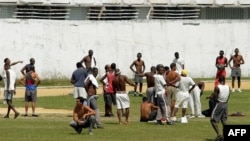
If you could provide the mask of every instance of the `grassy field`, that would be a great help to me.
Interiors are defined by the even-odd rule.
[[[21,116],[16,119],[11,118],[7,119],[2,118],[5,113],[0,113],[0,141],[91,141],[141,141],[145,140],[150,141],[166,141],[164,140],[173,141],[212,141],[216,135],[211,126],[208,118],[191,118],[187,124],[178,123],[172,126],[166,125],[155,125],[155,123],[140,123],[139,120],[141,97],[134,97],[130,94],[131,105],[130,112],[129,125],[118,125],[117,117],[103,117],[104,111],[104,104],[102,94],[98,100],[98,104],[101,114],[101,119],[105,129],[93,129],[94,136],[89,136],[86,129],[80,134],[76,134],[74,130],[68,125],[72,118],[71,114],[40,114],[39,118],[29,117],[23,117]],[[250,115],[250,91],[245,91],[241,93],[233,93],[230,98],[229,105],[229,114],[240,111],[247,116],[241,117],[236,117],[228,116],[228,124],[250,124],[250,119],[248,115]],[[70,94],[65,96],[39,97],[37,104],[37,107],[42,107],[48,109],[65,109],[72,110],[75,104]],[[202,108],[203,110],[208,108],[208,101],[204,98],[210,94],[210,91],[206,91],[201,98],[202,102]],[[14,103],[16,107],[23,107],[23,98],[14,98]],[[113,112],[115,113],[117,107],[113,107]],[[7,107],[2,103],[0,107]],[[180,110],[178,114],[180,118]]]

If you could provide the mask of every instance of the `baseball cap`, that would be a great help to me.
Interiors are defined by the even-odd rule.
[[[188,71],[185,69],[184,68],[181,72],[182,75],[187,76],[188,75]]]

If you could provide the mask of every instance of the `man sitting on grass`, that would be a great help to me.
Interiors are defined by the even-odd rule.
[[[142,100],[143,102],[141,104],[141,114],[140,121],[142,122],[146,122],[155,120],[156,118],[158,106],[156,106],[152,103],[149,101],[148,101],[147,97],[143,97]]]

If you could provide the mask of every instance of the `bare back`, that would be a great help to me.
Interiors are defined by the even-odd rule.
[[[167,79],[168,86],[169,85],[174,86],[175,84],[176,83],[171,84],[170,82],[174,81],[179,75],[174,71],[170,70],[172,71],[169,71],[169,72],[166,79]]]
[[[146,78],[147,82],[147,87],[149,88],[150,87],[154,87],[154,76],[153,78],[154,74],[155,73],[149,72],[147,73],[145,73]]]
[[[134,84],[126,77],[128,76],[122,75],[119,75],[115,76],[115,77],[112,83],[113,83],[113,87],[115,91],[126,91],[126,83],[128,83],[130,85],[134,86]]]
[[[158,107],[153,104],[154,103],[147,102],[143,102],[141,105],[141,119],[149,119],[149,116],[152,110],[157,108]]]

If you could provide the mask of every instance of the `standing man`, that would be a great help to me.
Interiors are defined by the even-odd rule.
[[[226,125],[227,118],[228,112],[228,102],[230,94],[230,90],[229,86],[225,84],[225,78],[224,76],[220,76],[219,79],[219,84],[215,87],[214,92],[214,97],[216,101],[216,105],[213,110],[210,120],[212,126],[217,135],[216,140],[221,141],[223,140],[223,135],[222,137],[221,133],[218,128],[218,123],[221,121],[223,129],[225,124]]]
[[[191,114],[189,117],[190,118],[192,118],[196,116],[200,118],[204,118],[205,117],[202,113],[201,108],[201,103],[200,98],[203,92],[205,87],[205,83],[201,81],[199,81],[195,83],[195,86],[193,90],[192,91],[191,90],[189,103]]]
[[[178,111],[179,108],[182,108],[182,114],[181,123],[188,123],[188,121],[186,115],[186,109],[187,109],[190,96],[190,92],[194,89],[195,85],[195,83],[191,77],[187,77],[188,73],[186,69],[183,69],[181,73],[180,85],[179,90],[176,96],[176,102],[172,117],[172,119],[176,121],[176,115]]]
[[[157,106],[159,107],[157,113],[157,118],[156,116],[157,123],[162,125],[163,123],[164,122],[162,121],[167,122],[168,125],[172,125],[173,124],[170,119],[170,108],[169,101],[167,97],[168,97],[167,84],[164,78],[165,73],[165,69],[163,65],[162,64],[158,64],[156,68],[157,69],[157,73],[154,75],[154,79],[155,87],[154,85],[155,92],[157,99]]]
[[[145,75],[147,83],[147,88],[146,92],[147,100],[150,102],[155,103],[154,84],[154,76],[156,73],[156,68],[155,66],[151,66],[151,71],[149,72],[147,72],[143,74],[137,74],[141,77],[144,77]]]
[[[176,57],[174,58],[172,63],[175,63],[177,68],[176,70],[180,75],[181,73],[181,72],[184,68],[184,63],[185,65],[184,59],[181,57],[180,57],[178,52],[175,52],[174,56]]]
[[[29,104],[31,101],[32,109],[32,116],[34,117],[38,117],[37,113],[36,115],[35,112],[35,107],[37,99],[37,86],[40,84],[41,80],[37,73],[35,71],[35,67],[32,65],[31,65],[28,72],[19,79],[19,83],[24,86],[25,86],[25,98],[24,96],[25,104],[25,112],[24,116],[28,116],[28,110]]]
[[[99,87],[97,80],[96,81],[96,77],[98,74],[98,69],[94,67],[93,69],[92,67],[92,71],[89,74],[85,81],[84,86],[86,90],[88,95],[87,104],[89,107],[95,111],[95,115],[97,128],[101,128],[101,129],[103,128],[100,118],[99,107],[98,109],[97,101],[98,97],[97,93],[98,85]]]
[[[135,86],[135,84],[129,80],[127,76],[123,75],[121,75],[120,69],[116,69],[115,72],[115,77],[112,84],[113,84],[114,91],[116,95],[117,111],[118,120],[119,124],[123,124],[121,119],[122,113],[122,109],[125,109],[125,115],[126,119],[125,120],[125,124],[128,124],[129,122],[128,120],[129,116],[130,100],[128,94],[126,90],[126,83],[130,85],[131,86]]]
[[[238,91],[241,92],[241,88],[240,90],[241,84],[241,70],[240,65],[243,64],[244,64],[244,60],[242,55],[239,54],[239,49],[237,48],[235,48],[235,55],[231,56],[229,61],[228,62],[229,66],[231,69],[232,85],[232,92],[234,92],[235,91],[234,86],[235,79],[237,76],[238,86]],[[233,66],[231,66],[230,62],[233,61]]]
[[[228,62],[226,57],[224,57],[224,51],[222,50],[220,50],[219,55],[216,59],[215,65],[217,69],[216,77],[215,81],[215,85],[216,87],[219,83],[218,79],[219,79],[220,76],[224,76],[225,79],[226,77],[226,71],[225,67],[227,67],[228,63],[226,62]]]
[[[89,107],[85,105],[83,105],[84,99],[85,98],[79,97],[76,98],[76,103],[75,107],[73,111],[73,120],[68,124],[73,128],[74,128],[77,133],[79,134],[81,133],[83,128],[88,128],[88,133],[89,135],[93,135],[92,130],[95,123],[95,111]]]
[[[106,98],[107,98],[106,94],[107,95],[106,89],[107,90],[108,83],[107,76],[104,80],[103,78],[103,95],[105,106],[104,105],[105,111],[105,116],[108,115],[109,115],[108,112],[108,102]],[[105,69],[105,73],[101,76],[105,76],[107,72],[108,73],[111,69],[111,66],[108,64],[106,64],[104,68]]]
[[[3,117],[5,118],[9,118],[10,110],[13,110],[15,113],[14,118],[17,118],[20,114],[14,107],[13,103],[12,105],[12,101],[13,95],[17,92],[15,91],[16,87],[16,83],[15,85],[16,77],[16,73],[11,69],[9,64],[10,64],[10,60],[8,65],[7,63],[6,67],[5,65],[6,78],[6,82],[4,82],[4,98],[8,105],[7,114]]]
[[[23,61],[20,61],[12,62],[12,64],[9,58],[5,58],[4,61],[4,65],[3,69],[4,67],[2,74],[2,79],[4,84],[7,83],[6,80],[6,70],[10,67],[19,63],[23,63]],[[6,102],[4,99],[3,104],[6,104]]]
[[[113,83],[113,79],[115,78],[115,74],[116,64],[114,63],[112,63],[110,67],[112,68],[100,79],[100,82],[104,85],[106,85],[105,96],[104,94],[105,98],[105,107],[107,111],[106,112],[108,113],[105,113],[105,117],[109,117],[114,116],[113,112],[112,111],[112,104],[116,105],[116,100],[115,96],[116,97],[112,83]],[[107,78],[107,82],[103,81]]]
[[[88,74],[85,68],[83,68],[82,63],[78,62],[77,62],[76,66],[77,68],[73,73],[71,77],[71,82],[74,86],[74,90],[73,97],[75,98],[80,97],[84,97],[82,98],[87,99],[87,93],[84,87],[84,82],[88,75]]]
[[[34,66],[35,64],[35,59],[34,58],[30,58],[30,63],[25,65],[21,70],[21,73],[24,75],[30,71],[31,66]]]
[[[141,60],[142,55],[141,53],[137,53],[137,60],[134,60],[130,66],[130,69],[135,73],[134,80],[135,84],[134,91],[134,96],[138,95],[137,94],[137,87],[139,82],[139,96],[142,96],[142,91],[143,81],[143,77],[141,77],[138,75],[144,73],[145,69],[145,64],[143,60]],[[134,69],[133,67],[135,67],[135,71]]]
[[[170,65],[170,69],[171,69],[168,73],[166,78],[168,94],[168,99],[170,103],[170,114],[172,117],[174,109],[176,100],[177,89],[179,86],[180,76],[178,72],[177,74],[177,68],[176,63],[171,63]]]
[[[88,73],[91,69],[92,68],[96,66],[96,61],[94,56],[93,55],[93,50],[89,50],[88,53],[88,55],[83,58],[80,62],[80,63],[84,63],[84,67],[87,69]]]

